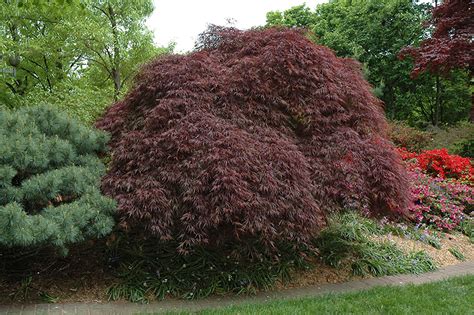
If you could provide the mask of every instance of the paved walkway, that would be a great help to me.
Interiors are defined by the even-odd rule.
[[[327,284],[316,286],[277,291],[263,292],[253,296],[223,297],[215,297],[194,301],[166,300],[145,305],[122,302],[117,302],[101,304],[43,304],[19,306],[0,306],[0,314],[85,314],[89,315],[96,314],[124,314],[147,313],[155,313],[180,310],[183,311],[196,311],[209,308],[215,308],[251,302],[264,302],[292,298],[310,297],[328,293],[340,293],[367,289],[377,286],[411,284],[420,284],[444,279],[449,277],[470,274],[474,274],[474,261],[470,261],[443,268],[436,271],[419,275],[404,275],[373,278],[337,284]]]

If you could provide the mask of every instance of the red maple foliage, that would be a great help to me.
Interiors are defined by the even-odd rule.
[[[474,69],[474,42],[472,39],[474,32],[474,2],[471,0],[446,0],[441,5],[434,8],[430,24],[433,24],[435,28],[431,37],[423,41],[419,47],[408,47],[403,50],[401,56],[411,55],[414,59],[415,63],[412,74],[415,76],[421,72],[428,71],[435,73],[447,74],[452,68],[462,68],[467,69],[472,73]]]
[[[112,133],[112,159],[109,171],[102,183],[103,191],[117,199],[122,220],[129,225],[142,227],[164,240],[175,239],[180,241],[181,249],[196,245],[257,238],[270,246],[277,241],[291,241],[305,243],[325,224],[326,214],[341,208],[359,208],[373,214],[403,212],[408,202],[408,183],[400,158],[386,137],[386,124],[381,103],[371,92],[371,87],[362,77],[359,64],[355,60],[338,58],[329,48],[315,45],[296,30],[274,29],[242,31],[234,29],[213,28],[201,36],[200,50],[187,55],[173,55],[154,60],[142,69],[131,92],[108,110],[97,126]]]

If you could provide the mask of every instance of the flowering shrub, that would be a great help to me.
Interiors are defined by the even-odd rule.
[[[438,175],[443,178],[457,178],[472,177],[474,174],[474,170],[472,167],[470,159],[461,157],[457,155],[449,155],[447,149],[443,148],[444,149],[438,149],[425,151],[418,155],[417,159],[420,166],[425,171]]]
[[[416,159],[418,155],[418,153],[412,152],[403,147],[397,149],[403,161],[416,161]],[[416,164],[412,163],[408,163],[405,165],[409,166],[413,166]]]
[[[420,168],[415,167],[408,170],[411,183],[411,192],[412,202],[408,209],[414,214],[415,222],[429,225],[433,225],[442,230],[451,230],[457,227],[465,217],[466,214],[471,212],[474,205],[474,187],[462,183],[458,181],[436,177],[432,177],[423,172]]]
[[[418,154],[407,150],[404,148],[399,148],[398,150],[403,160],[407,161],[410,160],[415,163],[408,163],[411,168],[415,166],[430,174],[443,178],[450,178],[459,179],[472,184],[474,180],[474,168],[469,158],[465,158],[457,155],[450,155],[445,148],[424,151]]]
[[[404,148],[397,148],[401,157],[405,162],[410,181],[411,195],[412,202],[409,207],[409,211],[414,215],[414,220],[418,223],[422,224],[433,225],[442,230],[451,230],[457,227],[473,209],[474,201],[474,169],[469,158],[465,158],[455,155],[449,155],[446,149],[441,149],[425,151],[418,153],[411,152]]]

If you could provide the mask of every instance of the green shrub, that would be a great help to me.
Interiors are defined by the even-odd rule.
[[[467,216],[466,219],[461,222],[459,226],[460,231],[465,235],[468,236],[472,244],[473,242],[474,244],[474,217],[470,216]]]
[[[24,107],[16,112],[4,110],[0,112],[0,231],[0,245],[6,247],[22,247],[50,245],[65,249],[66,245],[106,235],[111,231],[114,225],[113,215],[116,203],[111,199],[101,195],[99,188],[100,177],[106,169],[96,154],[104,154],[108,137],[105,133],[84,126],[47,106]]]
[[[461,122],[454,126],[442,128],[436,127],[432,127],[425,131],[408,126],[405,122],[397,121],[391,121],[389,124],[389,136],[396,146],[405,148],[413,152],[419,152],[423,150],[441,149],[446,148],[450,154],[454,154],[466,157],[474,157],[474,124],[467,122]]]
[[[70,79],[63,82],[57,86],[54,92],[48,92],[41,90],[33,90],[20,100],[15,108],[26,106],[29,104],[47,104],[59,110],[67,113],[70,117],[88,125],[92,125],[95,121],[113,101],[112,97],[113,91],[107,88],[98,88],[88,83],[84,80],[74,80]]]
[[[417,129],[409,126],[405,123],[400,121],[391,121],[389,124],[389,136],[396,146],[405,148],[411,151],[418,152],[423,149],[430,144],[432,138],[432,134],[428,132]]]
[[[419,273],[434,270],[435,266],[430,257],[425,252],[413,252],[405,254],[392,243],[375,241],[370,237],[383,234],[383,229],[373,221],[352,212],[334,215],[330,218],[328,227],[321,232],[316,242],[322,260],[331,266],[338,267],[345,263],[350,264],[353,273],[360,275],[366,274],[383,275],[390,275],[404,273]]]
[[[455,154],[460,155],[466,157],[474,157],[474,124],[469,122],[463,122],[451,127],[442,129],[434,129],[432,133],[433,133],[433,139],[425,149],[437,149],[446,148],[450,154]]]
[[[461,140],[453,144],[453,153],[457,154],[464,157],[474,158],[474,138],[470,138],[472,139],[467,139]]]

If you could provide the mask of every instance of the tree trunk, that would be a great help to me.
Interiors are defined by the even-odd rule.
[[[439,125],[441,109],[441,84],[439,75],[437,75],[436,78],[436,86],[435,105],[434,115],[433,124],[434,126],[438,126]]]
[[[470,112],[469,121],[472,123],[474,123],[474,93],[471,93],[471,108]]]
[[[114,83],[114,101],[117,101],[119,97],[121,88],[121,83],[120,60],[120,50],[118,38],[118,34],[116,16],[114,10],[109,2],[108,9],[109,17],[112,29],[113,41],[113,50],[112,73],[112,79]]]
[[[121,88],[121,84],[120,71],[116,68],[115,67],[112,69],[112,73],[113,79],[112,77],[114,84],[114,101],[117,101],[119,97]]]

